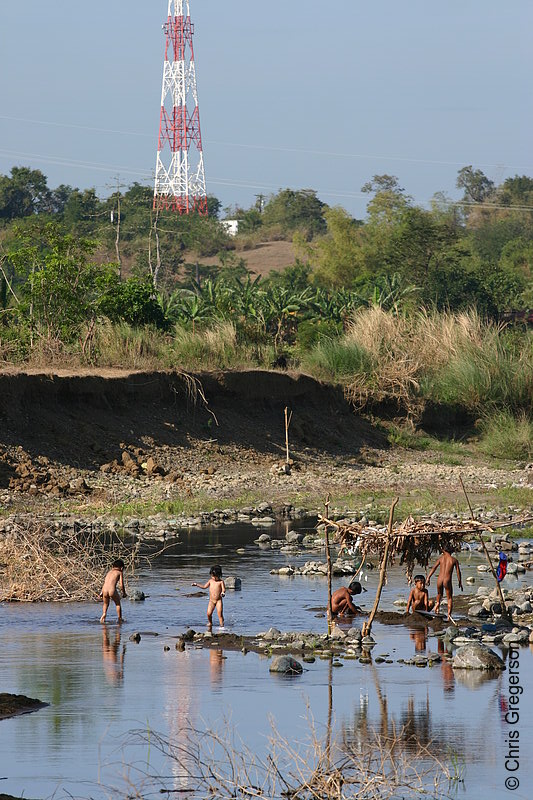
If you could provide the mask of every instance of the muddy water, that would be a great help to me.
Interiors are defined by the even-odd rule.
[[[190,626],[202,631],[205,624],[206,597],[192,597],[191,581],[204,582],[212,563],[222,563],[225,574],[242,577],[242,592],[228,592],[225,603],[226,627],[236,632],[256,632],[274,625],[281,629],[324,631],[325,580],[321,578],[284,578],[269,575],[271,567],[300,562],[316,556],[288,557],[276,551],[259,551],[253,542],[258,530],[243,526],[186,534],[152,571],[140,571],[136,585],[150,595],[144,604],[124,603],[126,623],[119,629],[110,610],[110,624],[98,625],[99,605],[0,605],[0,690],[37,697],[51,704],[39,712],[0,722],[0,791],[30,798],[111,797],[141,789],[150,774],[165,775],[160,786],[172,789],[184,788],[177,764],[167,763],[154,746],[156,731],[180,743],[189,724],[197,728],[234,729],[254,751],[264,752],[272,715],[281,734],[293,741],[305,741],[311,712],[321,733],[331,705],[336,732],[356,743],[366,738],[371,730],[405,726],[444,758],[449,757],[465,781],[454,785],[459,797],[528,797],[533,774],[530,758],[533,736],[530,710],[533,696],[533,657],[529,648],[520,648],[519,679],[525,693],[520,697],[519,722],[511,727],[504,717],[510,701],[509,671],[489,680],[480,673],[454,673],[447,664],[424,669],[398,664],[396,659],[439,648],[430,630],[376,625],[374,657],[388,653],[395,663],[365,665],[347,660],[339,670],[318,658],[298,679],[280,680],[268,674],[268,660],[255,654],[188,649],[185,653],[175,651],[173,638]],[[383,607],[393,609],[393,600],[407,593],[402,571],[394,568],[383,596]],[[519,770],[506,770],[509,731],[519,732]],[[489,579],[477,572],[478,556],[462,557],[463,579],[472,573],[477,579],[470,592]],[[371,572],[360,605],[371,606],[377,575]],[[508,777],[519,777],[519,788],[510,792],[504,785]],[[134,630],[143,633],[139,645],[128,640]],[[150,746],[137,742],[134,730],[150,740]]]

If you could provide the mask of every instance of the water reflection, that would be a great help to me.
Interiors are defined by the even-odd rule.
[[[428,631],[428,626],[423,626],[425,627],[413,629],[410,633],[410,638],[414,641],[415,653],[425,652],[427,643]]]
[[[441,657],[441,669],[444,693],[453,694],[455,690],[455,674],[450,661],[445,657],[446,651],[443,640],[439,638],[437,647],[438,653]]]
[[[213,688],[222,684],[224,663],[226,658],[222,649],[211,648],[209,652],[210,682]]]
[[[111,685],[119,685],[123,682],[124,674],[124,660],[126,648],[124,644],[121,650],[121,630],[117,627],[113,635],[111,636],[107,625],[104,625],[102,631],[103,640],[102,645],[103,667],[107,682]]]
[[[394,714],[390,711],[388,695],[380,680],[380,676],[375,666],[370,666],[377,702],[378,717],[369,713],[372,707],[367,697],[359,697],[359,707],[354,709],[352,722],[343,724],[342,737],[346,745],[352,747],[362,747],[364,743],[375,738],[376,734],[386,741],[395,741],[399,747],[405,747],[406,752],[416,752],[422,747],[446,748],[450,746],[459,748],[463,746],[464,736],[463,726],[455,720],[451,730],[443,719],[435,720],[432,712],[429,688],[422,700],[413,693],[408,695],[399,713]]]

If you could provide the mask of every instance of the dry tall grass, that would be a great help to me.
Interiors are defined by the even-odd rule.
[[[337,375],[346,386],[346,393],[356,406],[363,407],[369,402],[395,401],[413,417],[417,417],[428,400],[459,405],[478,412],[484,403],[506,403],[518,407],[526,405],[533,395],[533,338],[523,340],[530,345],[518,351],[506,339],[501,327],[483,322],[475,310],[458,314],[427,312],[406,316],[397,315],[374,307],[356,311],[346,333],[332,349],[332,358],[336,357],[339,350],[344,350],[343,364],[350,363],[349,352],[353,351],[362,367],[351,375]],[[322,346],[322,368],[327,367],[327,352]],[[330,372],[335,374],[335,366],[332,362]]]
[[[133,732],[142,747],[154,748],[163,754],[169,765],[171,778],[147,774],[145,769],[135,776],[130,776],[131,797],[141,798],[158,789],[161,794],[176,792],[196,797],[219,798],[236,798],[240,797],[297,800],[386,800],[420,798],[446,798],[453,771],[425,745],[403,731],[383,735],[374,731],[360,747],[343,740],[331,741],[332,730],[329,726],[324,736],[319,736],[312,719],[309,724],[309,740],[301,743],[286,739],[273,727],[267,755],[261,756],[238,740],[231,728],[227,728],[221,733],[211,730],[202,732],[184,728],[176,739],[171,740],[152,731]]]

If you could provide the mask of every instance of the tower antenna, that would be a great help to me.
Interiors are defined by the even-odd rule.
[[[170,209],[182,214],[196,213],[207,216],[207,203],[205,177],[196,78],[193,42],[194,25],[191,21],[189,0],[168,0],[168,14],[163,30],[166,38],[162,88],[161,110],[154,192],[154,210]]]

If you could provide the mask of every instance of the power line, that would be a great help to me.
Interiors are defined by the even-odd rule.
[[[384,154],[348,153],[295,147],[285,147],[252,143],[243,143],[204,139],[202,140],[207,144],[229,147],[276,152],[283,152],[295,154],[299,153],[308,155],[326,157],[394,161],[422,164],[431,164],[441,166],[457,166],[461,167],[473,159],[467,158],[461,161],[452,161],[432,159],[425,159],[408,156]],[[130,136],[153,139],[154,137],[150,134],[129,130],[128,131],[41,120],[36,120],[4,115],[0,115],[0,119],[25,123],[57,127],[67,129],[85,130],[94,132],[124,136]],[[533,170],[530,165],[482,163],[475,162],[477,167],[500,169],[512,169]]]
[[[98,163],[38,154],[31,154],[8,150],[0,149],[0,157],[23,158],[29,161],[44,162],[61,166],[95,170],[116,174],[118,172],[141,177],[147,180],[153,181],[153,171],[135,169],[124,166],[108,165]],[[237,181],[225,178],[210,178],[209,183],[219,186],[224,186],[232,188],[241,188],[253,190],[267,190],[273,192],[279,191],[282,187],[257,181]],[[473,202],[464,200],[445,200],[446,206],[466,206],[474,208],[493,210],[533,211],[533,206],[523,206]],[[323,196],[350,199],[366,198],[368,195],[359,191],[353,191],[342,189],[319,189],[315,190],[317,194]],[[435,198],[421,200],[413,198],[415,204],[427,207]]]

